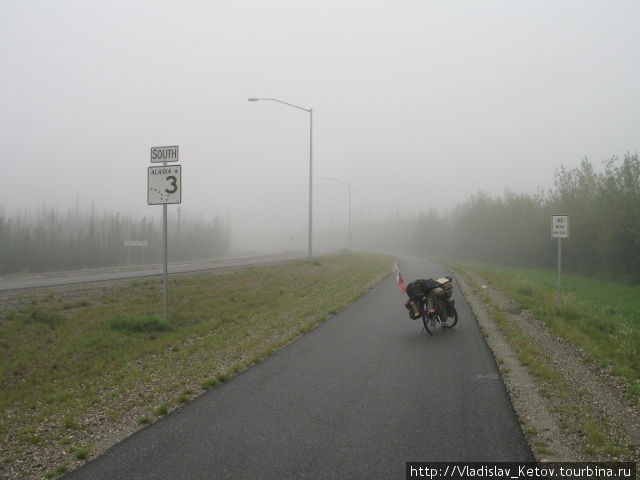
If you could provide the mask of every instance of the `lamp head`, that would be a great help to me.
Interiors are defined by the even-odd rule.
[[[260,99],[253,97],[252,97],[248,99],[248,101],[253,102],[257,101]]]

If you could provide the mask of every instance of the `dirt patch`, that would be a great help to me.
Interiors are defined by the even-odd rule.
[[[532,314],[491,286],[480,276],[472,272],[465,272],[468,277],[456,274],[456,279],[476,316],[499,367],[524,433],[537,461],[636,461],[640,456],[640,409],[625,396],[626,386],[624,380],[611,374],[584,350],[553,334],[546,324],[534,318]],[[518,347],[510,343],[494,317],[491,306],[483,299],[484,293],[507,317],[508,321],[519,328],[540,353],[546,365],[559,374],[563,392],[556,392],[557,385],[531,373],[521,362]]]

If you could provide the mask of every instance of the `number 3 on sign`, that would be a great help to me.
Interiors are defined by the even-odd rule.
[[[152,205],[159,204],[177,204],[181,203],[181,165],[172,165],[168,166],[148,167],[148,204]]]
[[[170,194],[174,194],[178,190],[177,183],[177,178],[174,176],[169,176],[165,178],[167,179],[165,180],[170,181],[170,185],[172,188],[172,190],[166,189],[165,190],[166,193]]]

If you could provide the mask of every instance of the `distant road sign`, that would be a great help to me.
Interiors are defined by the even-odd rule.
[[[178,156],[179,146],[163,146],[161,147],[151,147],[151,162],[153,163],[174,162],[178,161]]]
[[[568,215],[552,215],[552,238],[569,238],[569,220]]]
[[[165,204],[177,204],[181,203],[181,165],[171,165],[169,166],[158,166],[148,167],[148,205]]]

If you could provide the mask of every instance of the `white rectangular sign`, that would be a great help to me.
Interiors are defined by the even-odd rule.
[[[160,147],[151,147],[151,163],[178,162],[178,156],[179,146],[162,146]]]
[[[181,165],[170,165],[168,166],[158,166],[148,167],[148,205],[165,204],[177,204],[181,203]]]
[[[125,246],[132,246],[147,247],[148,245],[148,241],[144,240],[125,240],[124,243]]]
[[[569,222],[568,215],[552,215],[552,238],[569,238]]]

